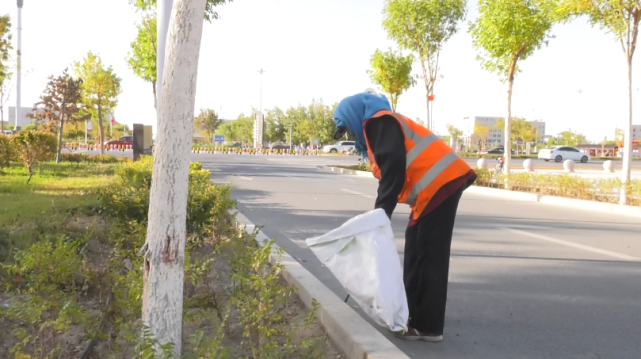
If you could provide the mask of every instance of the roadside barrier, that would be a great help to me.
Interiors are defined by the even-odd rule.
[[[198,154],[235,155],[258,155],[269,156],[273,155],[280,156],[318,156],[322,153],[318,150],[305,150],[297,149],[293,150],[285,149],[265,149],[243,148],[216,148],[200,146],[193,146],[191,152]]]

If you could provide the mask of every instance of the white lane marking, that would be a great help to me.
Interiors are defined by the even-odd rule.
[[[576,243],[558,239],[538,234],[523,231],[507,227],[498,227],[504,230],[509,231],[514,233],[550,242],[575,248],[594,253],[600,254],[611,257],[624,260],[633,261],[641,261],[641,258],[636,257],[618,253]]]
[[[376,196],[366,194],[350,190],[346,189],[340,189],[343,191],[349,193],[366,197],[371,198],[376,198]]]
[[[244,176],[236,176],[239,178],[244,180],[251,181],[253,180],[253,178]]]

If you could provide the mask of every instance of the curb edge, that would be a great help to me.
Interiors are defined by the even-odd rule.
[[[282,266],[282,277],[291,285],[295,285],[298,289],[297,293],[306,306],[310,308],[314,299],[319,303],[320,307],[316,315],[331,340],[348,359],[410,359],[404,353],[349,306],[341,300],[328,288],[298,262],[285,251],[279,259]],[[271,239],[238,210],[230,210],[230,214],[235,217],[234,221],[239,228],[243,228],[251,236],[258,228],[256,240],[262,246]],[[278,262],[278,246],[274,243],[270,260],[272,264]]]
[[[641,207],[629,206],[623,206],[616,204],[583,200],[554,196],[549,196],[523,192],[511,191],[473,185],[468,188],[466,192],[478,194],[495,196],[524,201],[535,202],[561,206],[591,210],[597,212],[603,212],[629,216],[636,217],[641,217]],[[353,170],[330,166],[323,167],[331,171],[346,174],[373,178],[373,175],[369,172]]]

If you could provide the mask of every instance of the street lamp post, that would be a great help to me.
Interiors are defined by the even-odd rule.
[[[16,91],[16,117],[15,121],[14,130],[18,130],[18,125],[21,118],[21,61],[22,53],[21,55],[22,31],[22,11],[24,0],[17,0],[18,21],[17,25],[18,29],[17,44],[17,68]]]

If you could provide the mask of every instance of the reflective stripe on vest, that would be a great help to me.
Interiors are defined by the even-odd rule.
[[[419,194],[424,190],[453,163],[460,157],[457,154],[452,152],[445,155],[425,173],[421,179],[413,186],[404,202],[410,206],[414,206]],[[438,140],[438,136],[432,133],[423,137],[411,129],[405,120],[398,113],[391,113],[402,126],[405,136],[412,141],[414,145],[411,150],[406,153],[406,169],[408,169],[418,156],[426,150],[434,141]]]

